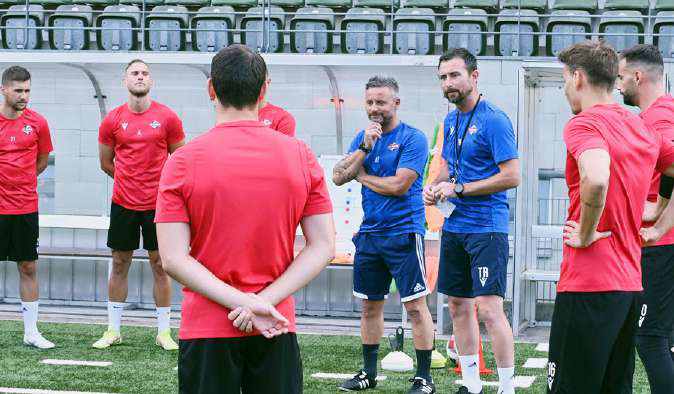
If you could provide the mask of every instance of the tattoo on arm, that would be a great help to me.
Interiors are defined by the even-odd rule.
[[[343,184],[355,179],[359,171],[363,161],[359,159],[360,154],[356,152],[352,154],[343,158],[334,166],[333,171],[333,181],[338,184]]]

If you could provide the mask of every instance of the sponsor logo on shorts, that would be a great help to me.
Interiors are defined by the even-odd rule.
[[[417,282],[414,288],[414,292],[421,292],[419,291],[425,290],[425,288],[422,284],[418,283]]]
[[[552,386],[554,381],[556,370],[556,363],[552,362],[548,362],[548,386],[549,390],[552,390]]]
[[[639,327],[641,327],[646,317],[647,313],[647,304],[643,304],[641,310],[639,319],[638,324]]]
[[[489,274],[488,267],[478,267],[479,280],[483,288],[485,286],[487,279],[488,281]]]

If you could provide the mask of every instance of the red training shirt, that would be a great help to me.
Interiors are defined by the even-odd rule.
[[[638,117],[616,104],[596,105],[572,118],[565,127],[564,138],[567,148],[566,177],[570,202],[568,220],[580,222],[581,205],[580,196],[580,176],[577,160],[584,151],[591,149],[604,149],[610,153],[610,175],[605,207],[597,228],[599,232],[612,231],[611,237],[596,241],[587,248],[575,249],[564,245],[560,280],[557,287],[558,292],[642,291],[641,264],[641,245],[639,232],[644,205],[650,186],[643,181],[644,174],[652,174],[656,168],[661,172],[674,162],[674,144],[662,138],[661,134],[651,129]]]
[[[280,107],[267,103],[264,107],[259,110],[258,117],[260,121],[264,123],[265,126],[292,137],[296,136],[295,135],[296,122],[292,114],[291,114]]]
[[[649,107],[639,115],[649,127],[662,134],[663,138],[670,141],[674,141],[674,99],[671,95],[667,94],[660,97]],[[654,172],[647,200],[650,202],[656,202],[659,193],[660,179],[660,172]],[[657,246],[674,244],[674,231],[669,231],[655,244]],[[642,226],[647,227],[652,226],[654,222],[644,222]]]
[[[16,119],[8,119],[0,114],[0,215],[14,215],[38,212],[37,173],[37,155],[50,153],[53,149],[48,124],[45,118],[33,110],[25,108],[20,116]]]
[[[155,222],[188,222],[191,229],[191,255],[222,281],[244,292],[260,292],[283,274],[294,259],[293,248],[297,226],[303,217],[332,212],[332,205],[328,194],[323,171],[310,149],[301,141],[273,132],[258,121],[239,121],[219,124],[205,134],[193,140],[170,157],[161,175]],[[248,336],[260,333],[246,334],[235,328],[227,317],[228,309],[185,287],[179,337],[183,339]],[[295,332],[295,304],[291,295],[275,307],[290,321],[290,332]]]
[[[156,101],[152,101],[150,108],[142,113],[135,113],[130,111],[126,103],[112,110],[103,120],[99,129],[99,143],[114,147],[115,157],[115,171],[112,202],[131,210],[140,211],[154,210],[161,171],[167,159],[169,146],[184,140],[185,136],[181,120],[172,110]]]

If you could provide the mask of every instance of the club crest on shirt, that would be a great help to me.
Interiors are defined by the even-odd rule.
[[[268,119],[264,119],[263,122],[264,125],[268,127],[273,123],[269,120]]]
[[[468,130],[469,134],[472,135],[478,131],[477,127],[473,124]]]
[[[33,128],[29,125],[25,125],[23,129],[23,132],[27,135],[29,135],[33,130]]]
[[[387,146],[390,151],[394,151],[398,149],[399,149],[400,145],[394,142]]]
[[[150,128],[151,126],[154,130],[155,129],[161,126],[161,125],[158,121],[154,120],[151,124],[150,122]]]
[[[122,123],[121,122],[121,126],[124,131],[126,131],[127,127],[128,127],[128,123],[126,122]]]

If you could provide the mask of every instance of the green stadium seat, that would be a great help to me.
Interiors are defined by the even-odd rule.
[[[40,49],[42,45],[41,31],[40,28],[44,23],[44,8],[40,5],[31,4],[28,8],[28,23],[26,24],[26,5],[16,5],[10,6],[8,12],[0,17],[0,24],[2,27],[2,42],[4,48],[13,49]],[[28,27],[26,36],[26,27]]]
[[[97,30],[96,34],[97,38],[97,45],[100,50],[119,51],[123,51],[136,50],[138,41],[138,31],[133,29],[140,27],[140,10],[137,6],[131,5],[112,5],[105,7],[103,13],[96,18],[96,26],[106,30]]]
[[[307,7],[305,8],[300,8],[290,22],[290,39],[291,51],[295,53],[331,53],[333,46],[333,33],[329,31],[335,28],[335,16],[332,9],[321,7]],[[310,30],[305,33],[301,30]]]
[[[188,17],[188,11],[186,7],[182,6],[155,6],[146,18],[145,43],[146,50],[157,51],[184,51],[186,43],[186,32]]]
[[[327,7],[333,9],[344,9],[352,7],[352,0],[305,0],[305,5],[308,7]]]
[[[603,13],[599,23],[599,28],[600,38],[602,33],[606,33],[613,34],[602,38],[618,52],[644,42],[644,35],[637,36],[636,34],[644,34],[644,29],[643,16],[640,11],[622,10],[620,11],[607,11]]]
[[[285,8],[294,9],[298,9],[305,6],[305,1],[303,0],[270,0],[272,6],[276,6]]]
[[[604,9],[609,10],[626,10],[647,11],[649,7],[649,0],[606,0],[604,7]]]
[[[435,10],[444,11],[449,9],[449,0],[401,0],[401,7],[418,8],[430,8]]]
[[[546,39],[546,50],[548,56],[556,56],[563,49],[571,46],[578,42],[591,38],[592,22],[589,12],[584,10],[555,10],[551,12],[546,29],[547,34]]]
[[[140,8],[142,9],[143,0],[119,0],[119,5],[136,5]],[[151,8],[155,6],[164,5],[164,0],[145,0],[146,10],[150,10]]]
[[[230,45],[234,42],[232,30],[235,28],[235,18],[234,9],[230,6],[212,6],[200,8],[197,13],[191,20],[191,38],[193,50],[203,52],[215,52]]]
[[[48,35],[51,48],[61,50],[84,50],[89,48],[89,29],[92,25],[93,15],[92,7],[87,5],[62,5],[57,7],[56,12],[48,17],[48,26],[59,28],[57,29],[50,29]]]
[[[392,4],[395,9],[400,8],[400,0],[393,0],[393,2],[390,0],[353,0],[353,7],[369,7],[390,9]]]
[[[341,24],[341,48],[343,53],[358,54],[376,54],[383,53],[384,45],[384,32],[386,20],[385,14],[383,10],[376,8],[353,8],[348,10]]]
[[[494,10],[498,9],[498,0],[456,0],[454,4],[454,8],[468,8],[489,9]]]
[[[285,23],[285,16],[282,8],[273,5],[271,8],[255,7],[249,9],[241,21],[241,29],[246,30],[241,33],[241,42],[252,49],[260,51],[266,41],[263,35],[263,24],[269,17],[271,34],[270,32],[269,52],[282,52],[284,43],[283,36],[283,31]],[[263,9],[267,14],[263,16]]]
[[[210,0],[164,0],[163,6],[164,5],[179,5],[191,8],[204,7],[209,6],[210,4]]]
[[[396,12],[393,21],[394,38],[393,42],[395,52],[399,54],[420,55],[428,55],[434,53],[435,45],[435,15],[432,9],[428,8],[402,8]]]
[[[554,0],[551,6],[551,10],[584,10],[590,12],[594,12],[598,7],[597,0]]]
[[[544,11],[547,5],[547,0],[501,0],[501,7],[504,9],[515,9],[519,8],[524,9],[535,10],[540,12]]]
[[[655,4],[653,9],[656,11],[674,11],[674,0],[656,0]]]
[[[211,0],[211,6],[230,6],[236,8],[243,8],[247,9],[258,5],[258,0]]]
[[[456,47],[466,48],[475,55],[484,55],[487,47],[487,37],[485,33],[487,30],[488,17],[486,11],[481,9],[459,9],[453,8],[449,13],[443,23],[443,47],[445,51],[449,48]]]
[[[539,41],[538,34],[540,31],[540,23],[538,14],[534,10],[526,9],[518,10],[506,9],[499,14],[495,24],[495,29],[494,45],[496,54],[502,56],[538,56]]]
[[[30,5],[31,4],[35,4],[45,6],[43,7],[48,8],[52,9],[60,5],[68,5],[72,4],[72,0],[28,0]],[[20,2],[19,4],[25,4],[24,2]]]
[[[660,51],[663,57],[669,58],[674,57],[674,32],[674,10],[670,11],[659,11],[655,20],[653,31],[653,43]]]

